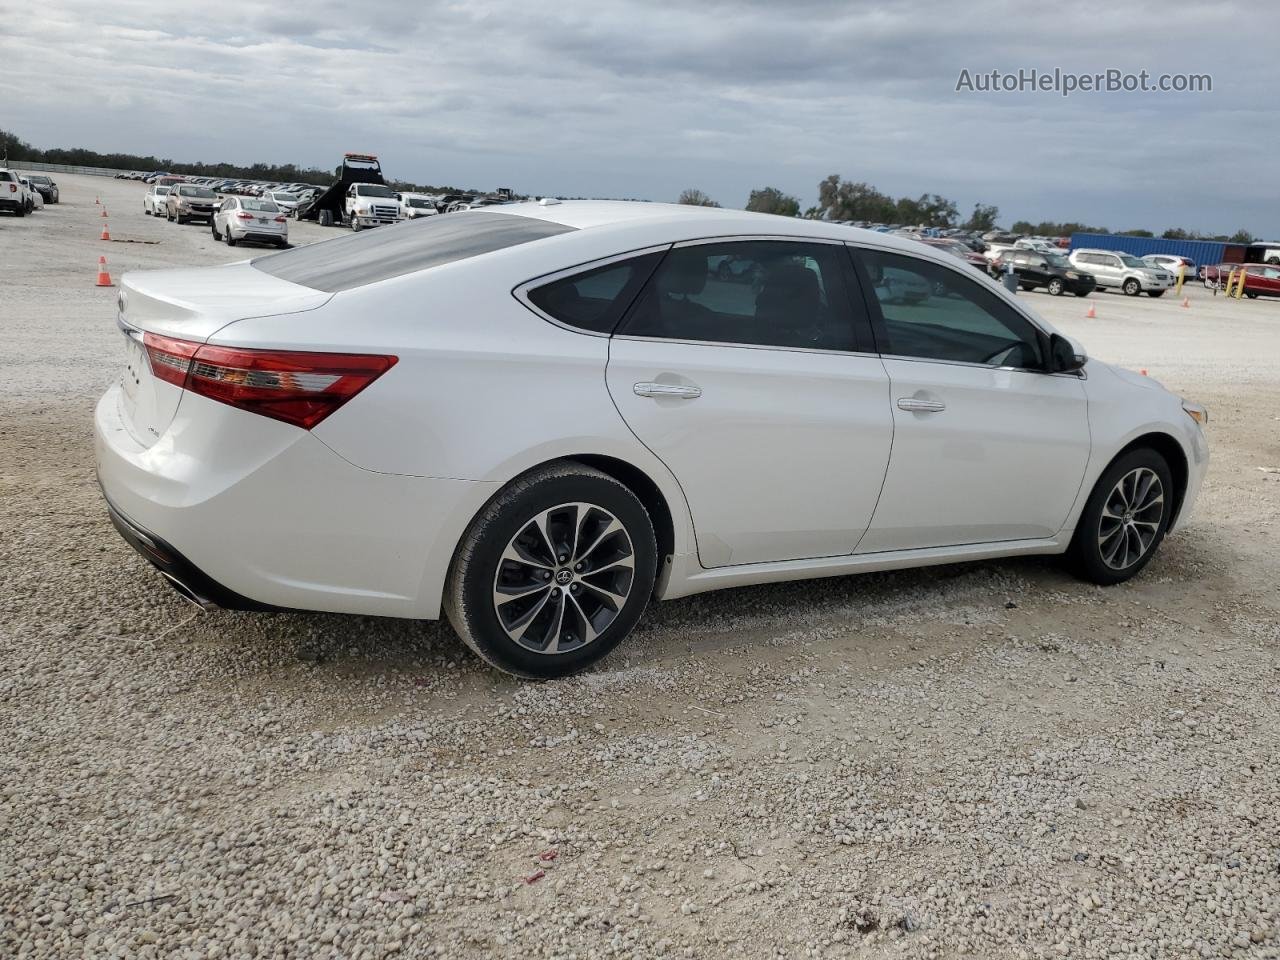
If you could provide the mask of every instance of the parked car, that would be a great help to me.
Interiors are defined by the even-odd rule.
[[[25,190],[30,203],[29,213],[35,210],[43,210],[45,203],[43,196],[34,186],[28,178],[24,176],[19,176],[19,182]]]
[[[979,253],[974,251],[968,244],[956,239],[935,239],[921,236],[918,241],[939,250],[943,250],[963,260],[969,265],[982,272],[988,272],[988,261]]]
[[[1189,517],[1207,468],[1206,412],[1146,378],[1090,358],[1024,304],[944,253],[910,241],[814,221],[691,206],[556,201],[521,203],[427,219],[411,228],[357,234],[224,266],[125,273],[117,310],[128,374],[104,394],[95,412],[96,472],[117,530],[189,598],[200,604],[259,610],[299,609],[425,619],[447,616],[463,640],[492,665],[525,677],[556,677],[587,667],[626,640],[649,602],[724,587],[1025,554],[1065,554],[1076,573],[1097,584],[1122,583],[1143,569],[1167,533]],[[915,305],[859,296],[849,288],[893,272],[939,294]],[[712,280],[711,263],[726,256],[754,259],[764,276],[760,290]]]
[[[167,216],[167,197],[172,187],[158,184],[152,184],[147,187],[143,200],[143,206],[144,214],[152,216]]]
[[[414,219],[422,217],[438,215],[438,211],[435,198],[426,195],[414,193],[400,193],[400,200],[404,216],[408,219]]]
[[[32,188],[40,194],[45,202],[55,204],[59,203],[59,190],[57,184],[48,175],[28,174],[27,178]]]
[[[1135,296],[1145,292],[1152,297],[1159,297],[1176,284],[1173,275],[1160,268],[1154,267],[1130,255],[1113,251],[1080,248],[1071,252],[1069,259],[1074,266],[1093,275],[1099,292],[1108,288],[1120,288],[1126,295]]]
[[[277,190],[269,192],[264,198],[274,202],[284,215],[288,216],[292,215],[299,205],[301,197],[291,192]]]
[[[1182,256],[1165,254],[1152,254],[1141,257],[1142,261],[1153,267],[1165,270],[1177,278],[1180,270],[1185,268],[1185,278],[1194,278],[1197,274],[1197,267],[1194,261],[1190,258]]]
[[[1046,240],[1035,238],[1023,238],[1016,241],[1013,246],[1018,249],[1032,250],[1044,254],[1056,254],[1060,252],[1056,245]]]
[[[1245,269],[1244,293],[1247,298],[1254,299],[1260,296],[1280,296],[1280,267],[1269,263],[1223,263],[1215,266],[1207,266],[1201,269],[1201,278],[1206,289],[1225,289],[1238,270]]]
[[[223,199],[211,222],[213,240],[225,240],[228,246],[234,246],[241,241],[269,243],[281,247],[288,247],[288,219],[277,203],[269,199],[233,196]]]
[[[1067,291],[1079,297],[1085,297],[1095,289],[1096,283],[1095,278],[1087,272],[1077,269],[1067,258],[1056,252],[1043,253],[1036,250],[1015,248],[1006,252],[994,266],[1002,269],[1005,262],[1011,264],[1021,289],[1029,291],[1042,287],[1052,296],[1059,296]]]
[[[32,202],[28,194],[27,188],[22,184],[19,176],[16,172],[6,169],[0,168],[0,211],[7,211],[18,217],[24,217],[31,209]]]
[[[204,220],[211,223],[218,205],[218,198],[214,191],[206,187],[181,182],[174,185],[164,199],[167,219],[182,224],[192,220]]]

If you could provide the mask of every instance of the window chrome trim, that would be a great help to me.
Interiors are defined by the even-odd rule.
[[[919,363],[926,363],[966,367],[994,371],[1017,372],[1037,376],[1063,377],[1084,380],[1088,379],[1085,369],[1067,372],[1061,371],[1056,372],[1006,365],[996,366],[975,362],[950,360],[891,354],[879,354],[883,360],[892,360]]]
[[[657,253],[663,253],[671,249],[673,243],[665,243],[636,249],[598,259],[587,261],[549,273],[543,274],[525,281],[512,288],[511,294],[520,304],[540,318],[555,326],[568,331],[586,336],[610,338],[613,333],[590,330],[568,324],[547,313],[534,304],[528,295],[532,290],[553,282],[604,267],[613,263]]]
[[[712,236],[673,242],[671,246],[676,249],[694,246],[721,243],[754,242],[766,241],[770,242],[813,243],[837,246],[847,244],[846,240],[836,238],[818,237],[798,235],[766,234],[737,234],[733,235]]]
[[[671,338],[636,335],[616,334],[612,339],[622,341],[666,343],[687,346],[700,346],[730,348],[835,356],[883,359],[879,353],[802,347],[791,347],[761,344]]]

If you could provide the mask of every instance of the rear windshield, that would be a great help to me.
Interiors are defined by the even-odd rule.
[[[577,228],[540,219],[489,212],[477,212],[416,219],[301,247],[253,260],[253,267],[278,278],[326,292],[338,292],[571,231]]]
[[[247,210],[254,211],[274,213],[278,213],[279,209],[274,202],[268,200],[254,199],[244,199],[240,201],[242,207]]]
[[[177,191],[178,195],[191,197],[201,199],[212,199],[216,196],[213,191],[207,188],[198,186],[189,186],[183,185],[178,187]]]

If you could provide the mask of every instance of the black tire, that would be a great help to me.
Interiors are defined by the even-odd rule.
[[[1113,585],[1130,579],[1144,568],[1159,547],[1168,528],[1175,492],[1169,467],[1164,457],[1151,448],[1142,447],[1130,451],[1117,458],[1099,478],[1083,510],[1067,555],[1068,562],[1073,572],[1082,579],[1101,585]],[[1162,485],[1163,496],[1162,509],[1154,536],[1138,560],[1122,569],[1117,569],[1106,562],[1099,542],[1102,531],[1103,510],[1119,482],[1133,471],[1145,468],[1154,472]],[[1154,514],[1147,513],[1148,521]]]
[[[180,225],[185,225],[187,220],[182,213],[178,212],[175,215],[175,222]]]
[[[17,217],[25,217],[26,213],[25,205],[19,204],[14,212]]]
[[[1256,292],[1250,291],[1245,290],[1245,296],[1250,299],[1255,299],[1260,295]]]
[[[1141,292],[1141,286],[1138,280],[1134,278],[1129,278],[1123,282],[1122,289],[1127,296],[1138,296]]]
[[[275,245],[281,249],[288,249],[291,245],[285,240],[278,240]]]
[[[1075,296],[1082,298],[1088,296],[1089,291],[1075,291]]]
[[[1061,278],[1054,277],[1049,282],[1047,286],[1047,292],[1053,296],[1061,296],[1065,290],[1065,285]]]
[[[1265,263],[1272,265],[1280,265],[1280,257],[1276,256],[1272,256],[1267,259]]]
[[[225,238],[226,245],[230,247],[235,247],[238,242],[232,235],[229,228]]]
[[[211,221],[211,227],[212,237],[214,241],[222,241],[222,236],[219,232],[216,225],[216,221]]]
[[[565,676],[586,668],[608,654],[630,634],[649,601],[657,569],[657,548],[652,523],[642,503],[629,488],[601,471],[568,461],[537,469],[513,481],[494,498],[473,521],[456,550],[445,586],[444,612],[463,641],[485,661],[500,670],[525,678],[546,679]],[[629,540],[634,565],[628,594],[614,615],[595,639],[575,645],[566,652],[548,654],[529,649],[510,637],[501,622],[494,601],[495,584],[504,564],[503,554],[509,544],[540,514],[562,505],[586,503],[601,508],[620,522]],[[568,594],[550,584],[547,603],[563,603]],[[556,563],[556,580],[570,569]],[[575,510],[571,515],[579,526],[585,519]],[[576,594],[579,598],[588,597],[587,590]],[[571,629],[565,636],[573,641]],[[536,616],[527,623],[538,623]]]
[[[1018,283],[1021,290],[1029,292],[1034,290],[1037,284],[1023,281]]]
[[[350,216],[350,225],[353,232],[358,232],[363,228],[357,216]]]
[[[331,210],[323,209],[318,212],[318,224],[323,227],[328,227],[333,225],[333,214]]]
[[[1150,290],[1152,291],[1147,291],[1148,295],[1153,298],[1158,298],[1164,295],[1165,290]]]

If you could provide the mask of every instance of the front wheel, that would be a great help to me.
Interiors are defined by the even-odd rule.
[[[602,472],[572,461],[540,468],[513,482],[483,509],[463,537],[452,562],[445,590],[445,614],[463,641],[492,666],[520,677],[548,679],[572,674],[601,659],[630,634],[648,602],[656,576],[657,552],[653,525],[642,503],[628,487]]]
[[[1138,296],[1141,292],[1141,288],[1140,284],[1136,279],[1130,278],[1124,282],[1122,289],[1125,294],[1129,296]]]
[[[1130,579],[1145,567],[1162,541],[1171,517],[1174,492],[1170,470],[1165,459],[1152,448],[1140,448],[1122,455],[1099,478],[1081,514],[1068,555],[1070,564],[1081,578],[1102,585],[1112,585]]]
[[[212,237],[214,241],[221,241],[222,237],[217,228],[216,221],[212,221],[211,224]]]
[[[1049,281],[1047,288],[1048,293],[1053,296],[1061,296],[1065,289],[1065,286],[1062,280],[1058,278],[1054,278]]]
[[[362,229],[362,225],[358,217],[352,216],[350,219],[351,228],[354,232],[358,232]]]

